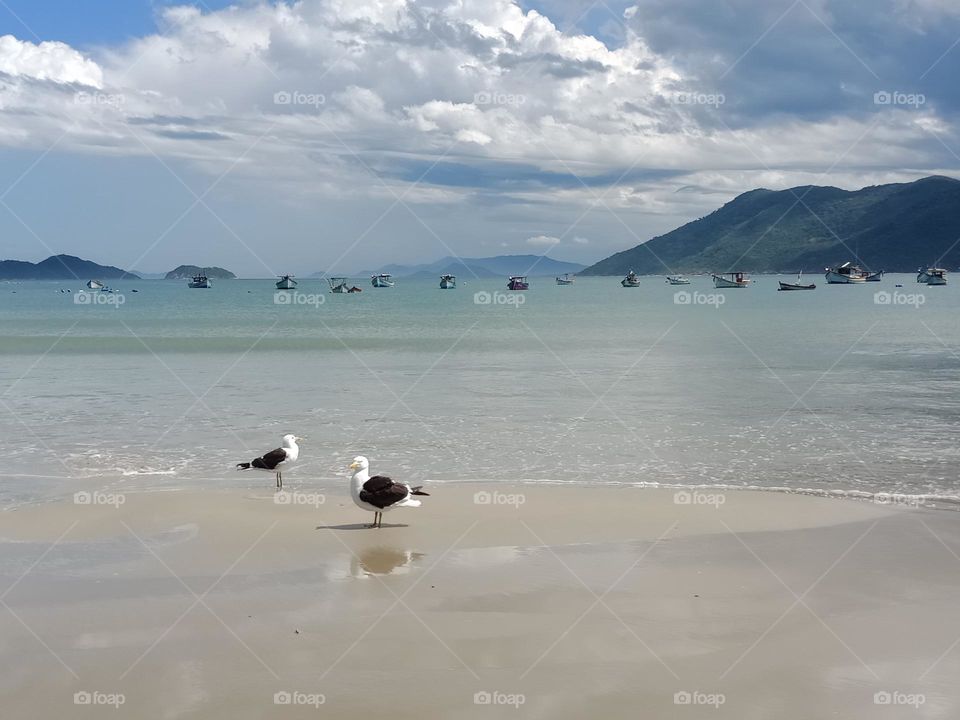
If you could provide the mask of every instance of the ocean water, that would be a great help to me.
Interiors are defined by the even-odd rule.
[[[233,465],[273,448],[286,431],[307,437],[300,464],[284,476],[288,487],[324,487],[346,481],[346,465],[359,453],[371,458],[373,471],[420,483],[485,480],[776,488],[845,494],[903,493],[945,502],[960,496],[958,434],[960,415],[960,287],[920,287],[911,275],[888,275],[882,283],[828,287],[819,276],[816,292],[776,293],[777,277],[759,276],[749,289],[715,291],[708,277],[694,277],[692,286],[672,287],[659,277],[646,277],[638,289],[621,289],[617,278],[578,278],[574,286],[560,288],[549,278],[534,278],[528,292],[511,295],[500,280],[461,279],[457,290],[440,290],[436,281],[400,280],[393,289],[375,289],[357,279],[363,294],[331,295],[321,280],[303,280],[287,304],[278,304],[269,280],[217,282],[211,290],[189,290],[182,281],[117,282],[113,304],[76,303],[77,283],[0,283],[0,433],[3,437],[0,500],[5,508],[93,488],[271,487],[269,475],[237,472]]]

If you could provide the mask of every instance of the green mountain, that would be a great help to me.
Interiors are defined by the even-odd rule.
[[[237,277],[232,272],[218,267],[202,267],[190,265],[181,265],[167,273],[164,278],[168,280],[178,280],[191,279],[197,275],[204,275],[211,279],[234,279]]]
[[[821,271],[824,267],[853,260],[870,269],[913,273],[918,267],[934,264],[953,269],[960,263],[960,180],[937,175],[909,183],[873,186],[852,192],[832,187],[804,186],[782,191],[759,189],[740,195],[711,214],[633,248],[617,253],[583,270],[580,275],[623,275],[631,269],[642,274],[744,271],[748,272]]]
[[[137,275],[112,266],[105,266],[73,256],[62,254],[50,257],[38,263],[13,260],[0,261],[0,280],[75,280],[86,281],[92,279],[104,280],[123,279],[140,279]]]

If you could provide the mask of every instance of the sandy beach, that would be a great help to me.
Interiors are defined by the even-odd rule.
[[[371,518],[354,507],[342,488],[322,495],[301,488],[277,499],[272,492],[161,492],[100,495],[3,513],[0,533],[3,575],[0,644],[4,717],[245,718],[386,715],[394,718],[603,717],[823,718],[957,717],[960,621],[954,609],[960,581],[960,530],[955,513],[757,491],[685,495],[665,490],[553,486],[453,484],[434,487],[422,508],[388,513],[380,531],[362,527]]]

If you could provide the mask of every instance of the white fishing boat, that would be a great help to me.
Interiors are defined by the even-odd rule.
[[[279,290],[292,290],[297,288],[297,281],[295,280],[293,275],[283,275],[276,284],[276,288]]]
[[[811,283],[809,284],[805,284],[801,283],[802,271],[800,271],[797,276],[796,283],[790,283],[779,281],[779,291],[791,291],[812,290],[816,290],[816,285]]]
[[[93,290],[99,290],[105,287],[101,281],[97,280],[89,280],[86,284],[86,288]]]
[[[456,289],[456,277],[453,275],[446,274],[441,276],[440,281],[440,289]]]
[[[673,276],[666,276],[667,282],[672,285],[689,285],[691,281],[687,278],[679,275]]]
[[[946,279],[947,270],[942,268],[931,267],[926,269],[919,269],[917,277],[917,282],[929,285],[934,285],[939,286],[948,284]]]
[[[188,284],[188,288],[194,288],[205,289],[212,288],[212,283],[206,275],[199,274],[194,276]]]
[[[348,279],[344,277],[329,277],[328,281],[330,288],[330,292],[339,294],[348,292],[349,290]]]
[[[564,273],[564,274],[555,278],[556,284],[565,286],[574,284],[574,277],[569,273]]]
[[[828,284],[854,284],[866,282],[868,277],[869,273],[851,262],[847,262],[842,265],[834,267],[829,267],[825,269],[825,277]]]
[[[382,273],[371,275],[371,284],[376,288],[389,288],[394,286],[394,282],[390,274]]]
[[[629,287],[637,287],[641,284],[639,278],[633,270],[631,269],[621,282],[622,287],[628,288]]]
[[[749,286],[750,281],[746,274],[742,272],[728,272],[730,273],[711,274],[716,288],[720,289],[733,288],[745,288]]]

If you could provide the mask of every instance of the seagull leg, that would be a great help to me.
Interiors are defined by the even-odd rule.
[[[276,486],[278,489],[282,489],[282,473],[279,471],[277,471],[276,478]]]

